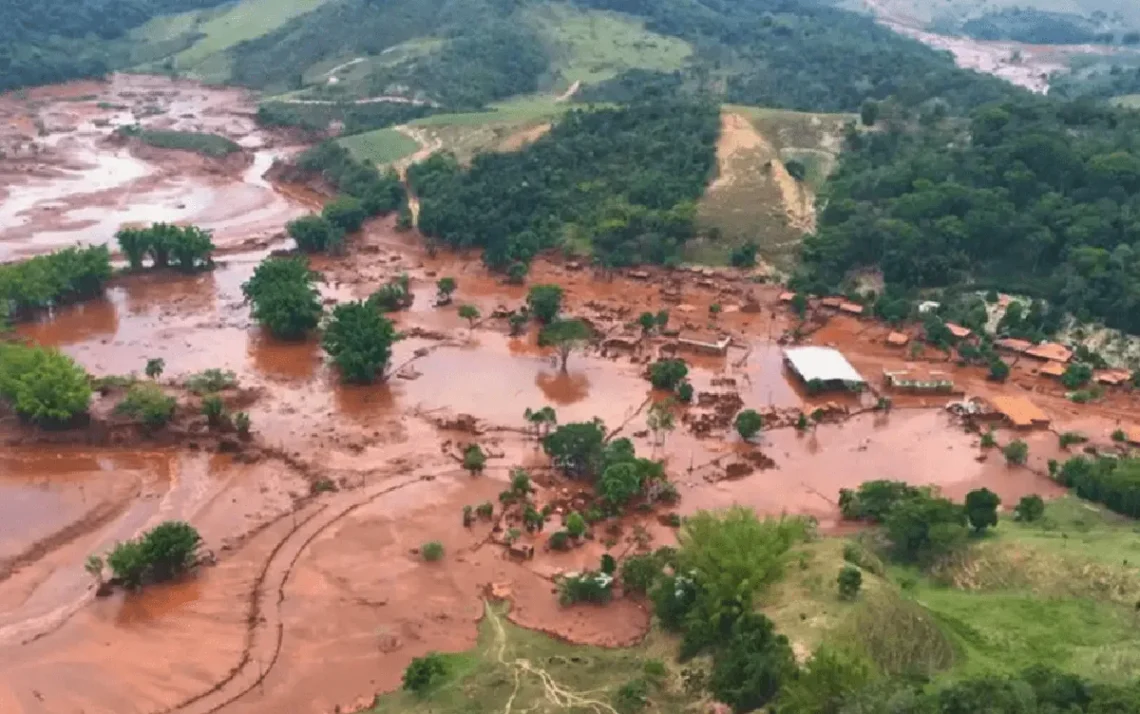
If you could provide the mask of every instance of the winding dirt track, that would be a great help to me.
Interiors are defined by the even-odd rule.
[[[371,503],[383,496],[422,481],[436,478],[435,474],[424,474],[414,478],[352,491],[337,493],[323,502],[309,504],[293,515],[295,525],[273,549],[256,582],[251,597],[246,644],[240,660],[228,675],[209,689],[165,710],[161,713],[210,714],[238,700],[263,681],[277,662],[283,644],[284,632],[281,608],[286,596],[286,588],[295,565],[308,546],[328,528],[358,509]]]

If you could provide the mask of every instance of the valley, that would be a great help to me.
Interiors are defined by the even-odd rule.
[[[82,38],[122,71],[54,84],[21,82],[0,97],[0,708],[14,714],[466,713],[491,712],[890,714],[1129,712],[1140,706],[1136,517],[1140,517],[1140,366],[1129,338],[1136,179],[1131,114],[1106,104],[1068,105],[1044,92],[1071,51],[932,34],[897,1],[868,6],[881,23],[809,0],[789,2],[777,23],[748,3],[452,0],[290,0],[283,3],[139,0],[120,36]],[[150,539],[169,524],[186,523],[200,539],[172,571],[131,569],[132,548],[162,564]],[[49,38],[0,36],[0,59],[25,72],[28,41],[61,73],[87,71]]]

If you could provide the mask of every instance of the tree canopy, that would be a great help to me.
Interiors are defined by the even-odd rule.
[[[276,258],[271,257],[259,264],[251,278],[242,287],[243,293],[251,305],[253,318],[278,338],[290,340],[303,338],[306,334],[317,327],[323,312],[319,293],[314,285],[315,277],[304,257]]]
[[[336,305],[325,329],[322,345],[337,367],[344,381],[365,384],[371,383],[383,378],[385,369],[390,359],[392,345],[401,338],[393,323],[366,302],[358,301]]]
[[[569,112],[550,132],[518,152],[480,154],[469,169],[461,168],[452,156],[438,155],[409,170],[408,179],[421,200],[419,227],[424,234],[457,248],[482,247],[485,263],[501,271],[516,263],[527,263],[541,251],[561,245],[569,234],[590,247],[596,260],[607,266],[676,261],[681,245],[694,234],[695,202],[703,193],[715,165],[715,145],[719,132],[718,111],[714,105],[681,100],[644,102],[627,107]]]
[[[801,287],[825,289],[839,284],[852,267],[880,267],[890,289],[989,285],[1046,299],[1083,319],[1098,318],[1127,331],[1140,331],[1140,218],[1140,148],[1134,139],[1140,132],[1140,115],[1112,108],[1038,98],[1025,98],[979,107],[964,120],[949,119],[908,129],[896,121],[892,129],[865,134],[848,132],[848,148],[830,182],[817,233],[806,238],[803,250],[805,267],[796,281]]]

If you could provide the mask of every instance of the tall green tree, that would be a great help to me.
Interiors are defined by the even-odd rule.
[[[347,382],[366,384],[382,379],[391,356],[392,345],[401,338],[393,323],[364,302],[341,303],[335,307],[324,333],[322,344],[338,369],[343,380]]]

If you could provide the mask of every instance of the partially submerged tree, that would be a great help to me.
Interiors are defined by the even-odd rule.
[[[682,359],[659,359],[649,367],[649,379],[654,389],[674,391],[688,374],[688,367]]]
[[[316,215],[308,215],[289,222],[286,226],[286,230],[289,236],[294,239],[299,249],[304,252],[318,252],[331,251],[339,248],[343,241],[343,235],[342,230],[324,217]]]
[[[654,445],[663,445],[666,435],[675,429],[675,418],[672,410],[673,404],[672,398],[660,401],[654,402],[648,411],[647,424],[654,435]]]
[[[543,438],[542,442],[544,451],[551,459],[555,467],[571,478],[592,478],[598,475],[604,463],[606,446],[606,433],[604,425],[598,418],[588,422],[571,423],[560,426]]]
[[[451,303],[453,294],[457,288],[457,282],[453,277],[446,276],[439,279],[436,284],[437,290],[437,304],[443,306]]]
[[[145,373],[148,378],[154,380],[159,378],[163,374],[165,367],[165,361],[161,358],[148,358],[146,362]]]
[[[524,418],[534,429],[536,438],[540,439],[550,432],[553,427],[557,425],[557,416],[555,411],[551,406],[546,406],[536,410],[532,410],[529,406],[524,412]]]
[[[476,321],[480,318],[481,314],[479,310],[476,306],[469,304],[464,304],[459,307],[458,312],[459,317],[468,321],[470,329],[473,329]]]
[[[337,367],[344,381],[353,383],[368,384],[383,378],[385,369],[390,361],[392,345],[401,338],[392,322],[379,314],[374,308],[363,302],[356,301],[337,305],[325,330],[322,345]]]
[[[541,284],[530,287],[527,300],[530,311],[540,322],[549,323],[557,318],[562,308],[563,290],[559,285]]]
[[[747,441],[752,439],[755,435],[759,433],[763,425],[763,420],[760,414],[754,410],[747,409],[740,412],[737,416],[734,423],[736,429],[741,438]]]
[[[582,349],[593,335],[589,327],[584,321],[573,319],[559,319],[547,324],[539,334],[539,342],[540,346],[552,347],[557,350],[560,358],[560,369],[566,372],[569,355],[573,352]]]
[[[20,417],[43,426],[61,426],[69,424],[87,413],[92,392],[88,375],[83,368],[58,350],[12,342],[0,342],[0,398],[8,402]]]
[[[319,293],[315,286],[315,275],[304,258],[295,257],[291,258],[270,258],[259,264],[250,280],[243,284],[242,290],[246,300],[250,302],[254,319],[277,338],[289,340],[301,339],[318,326],[323,312]]]
[[[1024,440],[1016,439],[1002,448],[1003,454],[1010,465],[1024,465],[1027,461],[1029,450],[1028,445]]]

